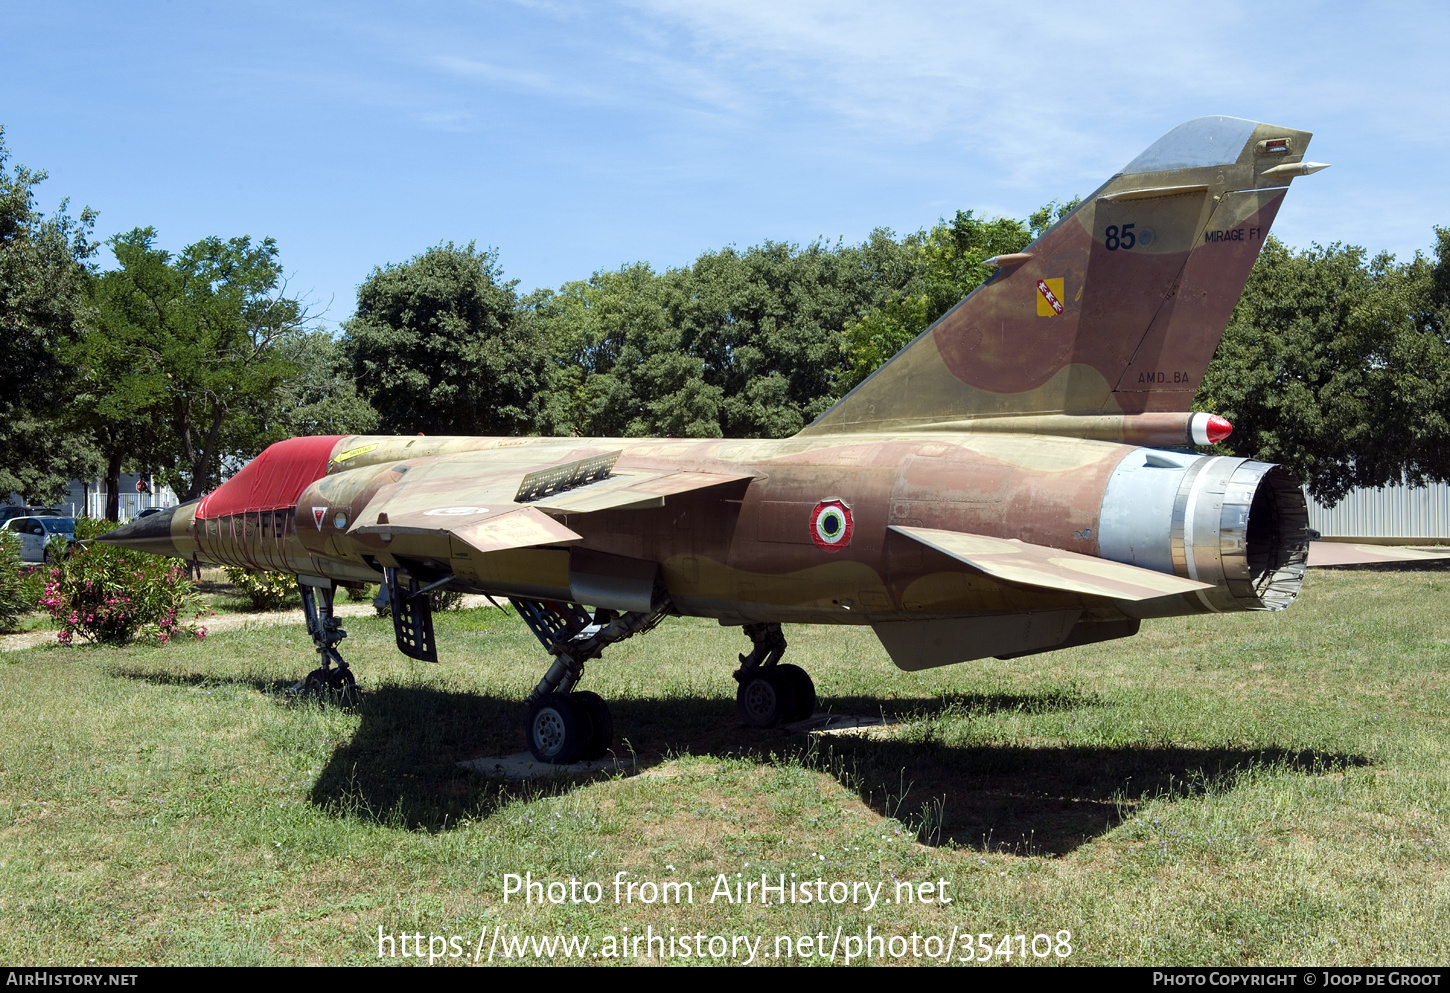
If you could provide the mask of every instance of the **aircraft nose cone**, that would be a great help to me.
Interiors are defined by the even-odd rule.
[[[173,507],[163,510],[159,513],[140,518],[101,536],[97,540],[103,543],[153,554],[181,557],[171,535],[171,525],[177,509]]]

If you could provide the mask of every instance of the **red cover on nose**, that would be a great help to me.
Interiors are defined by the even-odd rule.
[[[195,515],[197,519],[211,519],[234,514],[294,507],[299,496],[308,485],[325,475],[333,451],[344,436],[311,436],[290,439],[270,446],[219,487],[200,501]]]

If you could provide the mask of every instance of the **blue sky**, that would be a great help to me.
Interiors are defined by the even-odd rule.
[[[635,0],[631,2],[279,3],[5,3],[8,42],[0,76],[0,116],[12,162],[48,170],[41,206],[96,207],[101,237],[150,224],[173,251],[208,235],[275,237],[294,292],[335,324],[352,313],[357,285],[375,266],[404,261],[441,240],[497,247],[504,274],[529,291],[643,259],[660,268],[689,264],[703,250],[765,241],[862,240],[876,226],[911,232],[961,208],[1021,218],[1050,199],[1087,193],[1172,126],[1205,113],[1249,117],[1316,132],[1309,156],[1335,168],[1297,181],[1274,230],[1292,246],[1346,242],[1407,257],[1432,245],[1434,225],[1449,225],[1450,62],[1440,49],[1450,27],[1450,6],[1427,3],[901,3]]]

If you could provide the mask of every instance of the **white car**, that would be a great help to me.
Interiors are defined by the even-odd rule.
[[[20,557],[23,562],[39,563],[52,561],[54,554],[52,547],[58,548],[74,540],[75,517],[46,516],[42,517],[20,517],[11,519],[4,524],[5,529],[17,533],[20,545]]]

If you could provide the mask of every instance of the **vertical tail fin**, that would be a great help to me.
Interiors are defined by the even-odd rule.
[[[906,429],[914,425],[1028,414],[1107,415],[1187,411],[1292,178],[1323,167],[1302,161],[1310,133],[1228,117],[1203,117],[1169,131],[1020,255],[1003,257],[998,272],[801,433],[808,434]]]

